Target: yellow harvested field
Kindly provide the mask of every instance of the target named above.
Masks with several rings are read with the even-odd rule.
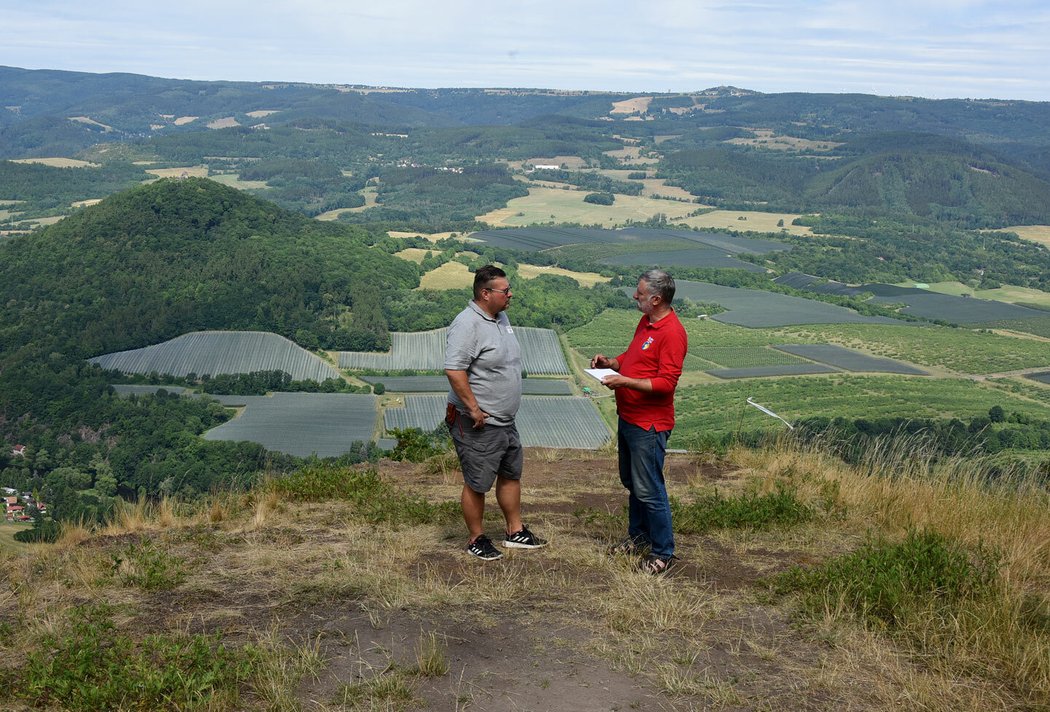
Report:
[[[975,298],[998,301],[1009,303],[1034,304],[1050,307],[1050,293],[1035,289],[1011,285],[1005,285],[997,289],[977,290],[957,281],[926,284],[922,287],[932,292],[956,296],[968,295]],[[912,282],[906,282],[898,286],[913,287],[919,286]]]
[[[173,123],[178,126],[185,125],[191,123],[199,118],[198,116],[184,116],[175,119]]]
[[[477,217],[478,221],[494,226],[519,227],[541,223],[556,222],[572,222],[587,225],[601,224],[604,228],[624,225],[628,220],[643,221],[660,214],[666,215],[669,219],[683,217],[698,208],[696,204],[642,197],[617,195],[614,205],[609,206],[595,205],[582,201],[589,191],[570,191],[548,188],[530,187],[528,196],[510,200],[508,206]]]
[[[625,115],[642,113],[646,113],[654,97],[650,96],[644,96],[616,102],[612,102],[612,108],[609,113],[619,115]]]
[[[45,226],[54,224],[65,218],[65,216],[52,216],[48,217],[37,218],[25,221],[36,226]]]
[[[554,275],[565,276],[574,279],[583,287],[592,287],[596,284],[610,282],[610,278],[601,275],[596,273],[582,272],[576,272],[557,267],[549,266],[539,266],[521,263],[518,265],[518,274],[525,279],[532,279],[544,275]]]
[[[220,129],[236,127],[242,125],[233,117],[225,117],[223,118],[214,120],[206,124],[207,128],[212,129]]]
[[[784,232],[795,235],[809,236],[813,234],[811,228],[803,226],[793,226],[792,222],[800,214],[771,213],[752,211],[736,211],[716,210],[701,215],[673,221],[680,224],[701,228],[719,228],[746,231],[775,233]],[[783,228],[777,225],[779,220],[783,220]]]
[[[751,129],[757,136],[753,138],[736,138],[725,141],[727,143],[781,151],[829,151],[841,145],[841,142],[825,141],[816,141],[784,135],[776,135],[771,129]]]
[[[415,262],[417,264],[421,264],[426,256],[435,252],[435,250],[429,250],[421,248],[407,248],[393,254],[395,256],[407,261]]]
[[[71,207],[76,208],[86,207],[98,204],[98,203],[102,202],[102,199],[85,199],[87,200],[76,201],[71,204]]]
[[[0,221],[7,221],[20,214],[20,212],[16,211],[11,211],[4,209],[0,209]]]
[[[270,115],[278,113],[278,110],[258,110],[254,111],[248,112],[246,115],[252,118],[263,118]]]
[[[240,179],[238,174],[232,173],[224,173],[210,176],[212,180],[240,190],[258,190],[265,189],[267,185],[266,181],[245,181]]]
[[[69,120],[75,122],[98,127],[103,129],[104,132],[109,132],[113,130],[112,127],[85,116],[77,116],[75,117],[69,117]]]
[[[680,138],[681,134],[672,134],[670,135],[658,135],[654,136],[654,144],[658,145],[667,141],[675,139]]]
[[[583,158],[576,156],[554,156],[552,157],[539,157],[531,158],[524,162],[533,166],[540,165],[556,165],[571,170],[576,170],[587,167],[587,163]]]
[[[208,167],[203,165],[192,166],[169,168],[146,169],[146,172],[161,178],[198,177],[208,177]]]
[[[14,159],[10,162],[28,164],[39,164],[52,167],[67,168],[97,168],[101,166],[98,164],[76,159],[60,157],[46,157],[44,158],[36,158]]]
[[[465,287],[472,287],[474,276],[465,265],[455,261],[446,263],[422,276],[419,289],[431,289],[438,290],[457,289]]]
[[[1038,243],[1050,248],[1050,226],[1040,225],[1033,226],[1019,226],[1003,228],[1003,231],[1013,232],[1023,239]]]

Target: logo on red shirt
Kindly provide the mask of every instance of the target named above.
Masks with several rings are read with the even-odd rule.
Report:
[[[651,346],[655,338],[651,336],[641,345],[641,350],[645,351]]]

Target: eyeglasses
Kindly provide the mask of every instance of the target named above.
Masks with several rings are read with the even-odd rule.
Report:
[[[499,289],[487,287],[486,290],[493,292],[497,292],[501,293],[505,295],[509,295],[512,291],[510,287],[503,289]]]

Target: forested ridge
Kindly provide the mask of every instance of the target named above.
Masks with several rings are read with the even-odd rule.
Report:
[[[365,283],[371,291],[397,290],[418,285],[417,267],[368,246],[370,236],[361,229],[313,221],[212,181],[191,178],[163,180],[113,196],[39,232],[6,240],[0,265],[0,315],[7,356],[23,347],[44,353],[51,350],[82,357],[154,344],[192,330],[227,328],[272,331],[294,339],[298,331],[309,332],[326,345],[337,349],[348,336],[338,323],[336,306],[352,304],[355,285]],[[42,323],[52,324],[45,336],[30,326]]]

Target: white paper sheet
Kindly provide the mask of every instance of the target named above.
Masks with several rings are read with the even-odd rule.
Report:
[[[596,369],[584,369],[586,373],[599,381],[610,375],[618,375],[618,372],[612,369],[606,368],[598,368]]]

